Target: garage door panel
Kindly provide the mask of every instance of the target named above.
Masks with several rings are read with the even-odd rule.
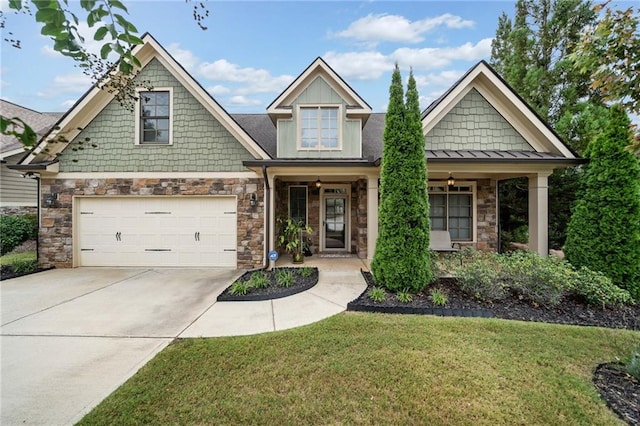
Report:
[[[185,266],[236,267],[237,257],[237,218],[235,197],[208,197],[204,198],[176,197],[129,197],[125,198],[79,198],[78,232],[79,262],[81,266]]]

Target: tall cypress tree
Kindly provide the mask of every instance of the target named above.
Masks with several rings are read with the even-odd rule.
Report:
[[[610,110],[607,128],[587,147],[587,153],[590,160],[583,177],[583,184],[568,227],[565,253],[568,260],[576,267],[584,266],[603,273],[612,279],[613,283],[628,290],[636,300],[640,300],[640,164],[637,158],[625,148],[631,142],[630,122],[624,110],[616,106]]]
[[[418,97],[415,81],[411,72],[405,105],[400,72],[396,63],[392,78],[389,103],[386,115],[381,173],[379,220],[379,234],[371,267],[376,283],[392,291],[407,289],[416,292],[424,288],[431,280],[431,271],[429,261],[429,207],[426,188],[427,177],[424,145]]]

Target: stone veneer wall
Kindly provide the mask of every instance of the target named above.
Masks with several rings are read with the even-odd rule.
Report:
[[[240,269],[262,267],[264,260],[264,187],[262,178],[223,178],[219,179],[191,178],[158,178],[154,179],[134,178],[82,179],[43,179],[41,183],[41,219],[39,253],[40,265],[44,267],[52,266],[65,268],[73,266],[73,217],[72,204],[73,196],[97,195],[108,196],[182,196],[234,195],[238,197],[237,215],[238,231],[237,264]],[[52,208],[45,207],[44,200],[52,191],[58,193],[57,205]],[[258,202],[254,208],[250,204],[251,193],[256,193]]]
[[[479,250],[498,251],[498,237],[497,214],[497,181],[493,179],[481,179],[477,181],[477,192],[476,196],[477,204],[477,240],[475,244],[469,243],[460,245],[467,246],[472,246]]]
[[[27,214],[37,214],[37,207],[21,206],[4,206],[0,208],[0,215],[7,216],[17,216]]]

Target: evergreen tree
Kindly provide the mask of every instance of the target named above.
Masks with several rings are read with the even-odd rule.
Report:
[[[371,267],[376,283],[392,291],[407,289],[416,292],[424,288],[431,280],[429,249],[429,207],[426,188],[427,173],[424,147],[425,143],[421,123],[417,89],[412,73],[410,75],[405,105],[400,72],[396,63],[392,78],[389,103],[386,115],[381,173],[379,217],[379,234]]]
[[[584,266],[601,272],[610,277],[615,284],[628,290],[636,300],[640,300],[640,164],[637,158],[625,148],[631,141],[630,122],[622,107],[615,106],[610,111],[607,127],[588,147],[588,157],[590,161],[586,168],[583,180],[583,184],[568,227],[565,251],[568,260],[576,267]]]

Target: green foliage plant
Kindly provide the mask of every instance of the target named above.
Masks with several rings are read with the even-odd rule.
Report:
[[[448,301],[448,299],[445,293],[440,289],[435,288],[430,290],[430,298],[433,304],[436,306],[442,307],[446,305]]]
[[[286,269],[277,269],[276,272],[276,281],[279,286],[287,288],[293,286],[295,279],[293,271]]]
[[[293,218],[278,217],[277,221],[281,231],[278,240],[280,247],[284,248],[286,252],[291,254],[295,262],[302,261],[304,258],[303,252],[304,234],[309,234],[313,232],[312,228],[308,225],[300,221],[296,222]]]
[[[569,286],[573,279],[575,274],[571,267],[564,261],[553,256],[542,257],[535,253],[524,251],[515,251],[503,257],[503,264],[502,274],[509,287],[523,298],[539,305],[548,306],[557,306],[567,294]]]
[[[312,268],[308,267],[302,267],[304,268],[300,268],[299,273],[300,276],[306,278],[310,277],[311,276],[313,272]]]
[[[397,63],[393,72],[383,137],[383,150],[380,182],[379,232],[371,268],[376,284],[394,292],[406,288],[414,292],[422,290],[431,280],[431,273],[429,247],[429,206],[427,194],[427,171],[425,155],[425,143],[420,116],[418,94],[413,74],[410,73],[405,104],[400,72]]]
[[[606,129],[588,147],[589,162],[586,166],[579,198],[573,209],[573,214],[569,223],[565,248],[566,259],[576,268],[587,267],[592,270],[601,272],[608,276],[616,286],[627,289],[635,300],[640,300],[640,219],[640,164],[637,157],[624,148],[631,142],[630,122],[625,112],[618,105],[610,108],[610,118]]]
[[[413,298],[413,295],[407,290],[404,290],[397,292],[395,296],[398,301],[402,303],[408,303],[412,302]]]
[[[37,267],[37,259],[24,259],[22,260],[18,260],[12,263],[11,266],[14,273],[19,274],[29,273],[34,271]]]
[[[635,347],[632,351],[628,361],[626,362],[625,366],[625,370],[639,381],[640,381],[640,345]]]
[[[264,273],[260,271],[255,271],[257,272],[253,272],[249,280],[248,281],[250,286],[257,289],[260,289],[268,287],[270,283],[267,277]]]
[[[508,288],[503,279],[502,271],[503,267],[499,254],[491,253],[483,253],[475,251],[470,251],[469,259],[465,261],[463,265],[456,268],[453,274],[456,278],[457,283],[462,291],[480,300],[491,301],[503,300],[506,297]]]
[[[0,251],[2,255],[10,252],[23,242],[37,237],[37,220],[35,214],[26,214],[24,215],[4,215],[0,216]]]
[[[612,308],[627,305],[633,303],[633,299],[627,290],[618,287],[612,283],[611,279],[599,272],[593,271],[586,267],[582,267],[577,272],[571,286],[571,291],[576,295],[584,300],[589,304],[593,306],[599,306],[603,308]]]
[[[381,287],[373,287],[368,291],[368,295],[374,302],[379,303],[384,302],[382,301],[386,300],[387,295],[385,290]]]
[[[235,296],[236,295],[245,295],[250,292],[250,291],[252,287],[250,282],[248,281],[237,281],[232,284],[232,285],[229,291],[230,294]]]

